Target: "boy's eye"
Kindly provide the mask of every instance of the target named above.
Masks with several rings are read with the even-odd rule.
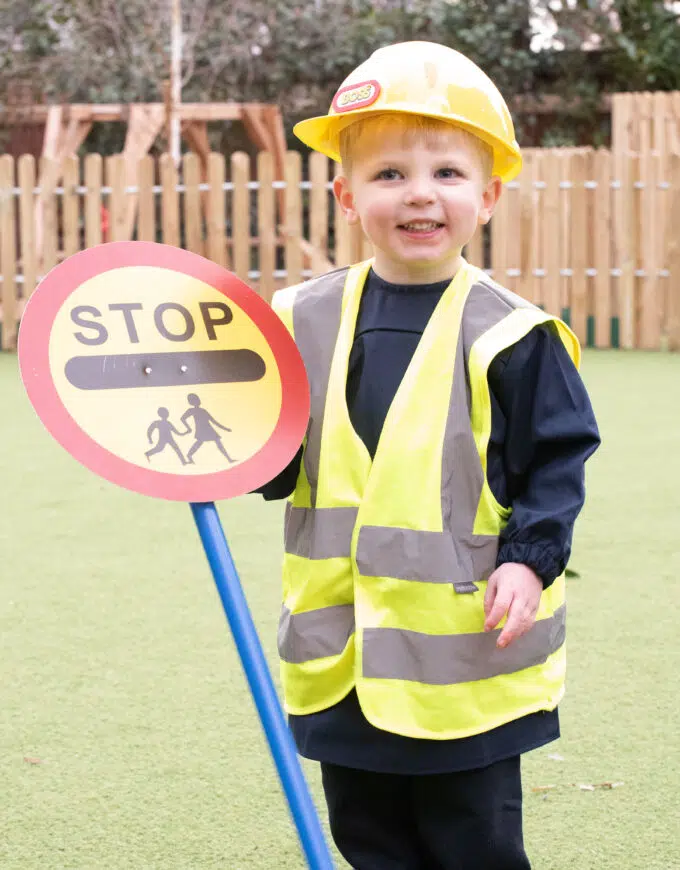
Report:
[[[401,173],[397,170],[392,168],[387,168],[378,172],[375,177],[376,180],[381,180],[390,181],[395,180],[401,177]]]
[[[457,178],[462,177],[462,173],[457,169],[453,167],[442,167],[436,173],[437,177],[445,179],[453,179]]]

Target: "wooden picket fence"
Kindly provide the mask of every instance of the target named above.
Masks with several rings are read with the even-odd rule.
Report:
[[[619,93],[611,95],[611,121],[613,150],[644,154],[650,151],[661,158],[662,170],[665,170],[667,158],[670,154],[680,152],[680,91],[661,91],[657,92]]]
[[[204,166],[196,154],[187,154],[177,169],[169,156],[143,158],[136,167],[136,182],[130,187],[122,156],[71,158],[59,166],[37,166],[32,156],[0,156],[0,247],[1,349],[14,349],[23,306],[41,277],[65,257],[102,242],[131,238],[156,241],[187,248],[229,268],[269,300],[276,289],[372,255],[369,243],[359,231],[348,227],[333,200],[331,182],[335,165],[321,154],[311,154],[303,174],[303,160],[296,151],[286,154],[284,178],[276,181],[271,155],[262,151],[254,162],[240,152],[228,159],[212,153]],[[495,280],[571,323],[581,342],[591,346],[680,350],[680,154],[660,155],[585,149],[536,149],[525,151],[525,166],[518,180],[507,185],[491,224],[472,240],[465,252],[470,261],[488,270]],[[36,177],[61,179],[58,186],[36,188]]]

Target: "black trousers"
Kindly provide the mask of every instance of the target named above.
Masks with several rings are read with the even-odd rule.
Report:
[[[518,755],[481,769],[452,773],[413,776],[370,772],[322,763],[322,777],[333,838],[340,852],[354,870],[531,870],[523,845],[520,759]]]

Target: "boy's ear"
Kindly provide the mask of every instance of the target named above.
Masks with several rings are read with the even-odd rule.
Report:
[[[481,225],[487,224],[491,218],[502,192],[502,183],[499,177],[493,176],[488,182],[482,196],[482,206],[479,213],[478,223]]]
[[[357,223],[359,219],[357,211],[355,210],[354,197],[350,189],[348,179],[344,176],[335,176],[333,183],[333,191],[335,198],[343,212],[349,225]]]

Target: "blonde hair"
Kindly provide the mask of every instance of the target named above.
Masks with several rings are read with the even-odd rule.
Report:
[[[339,134],[339,149],[343,170],[347,173],[351,172],[352,160],[365,140],[369,139],[376,140],[389,133],[397,132],[401,134],[405,142],[409,143],[418,138],[424,137],[428,143],[437,141],[455,135],[472,146],[478,155],[485,180],[491,179],[494,160],[493,150],[485,141],[463,128],[439,119],[415,114],[386,112],[359,117],[341,130]]]

